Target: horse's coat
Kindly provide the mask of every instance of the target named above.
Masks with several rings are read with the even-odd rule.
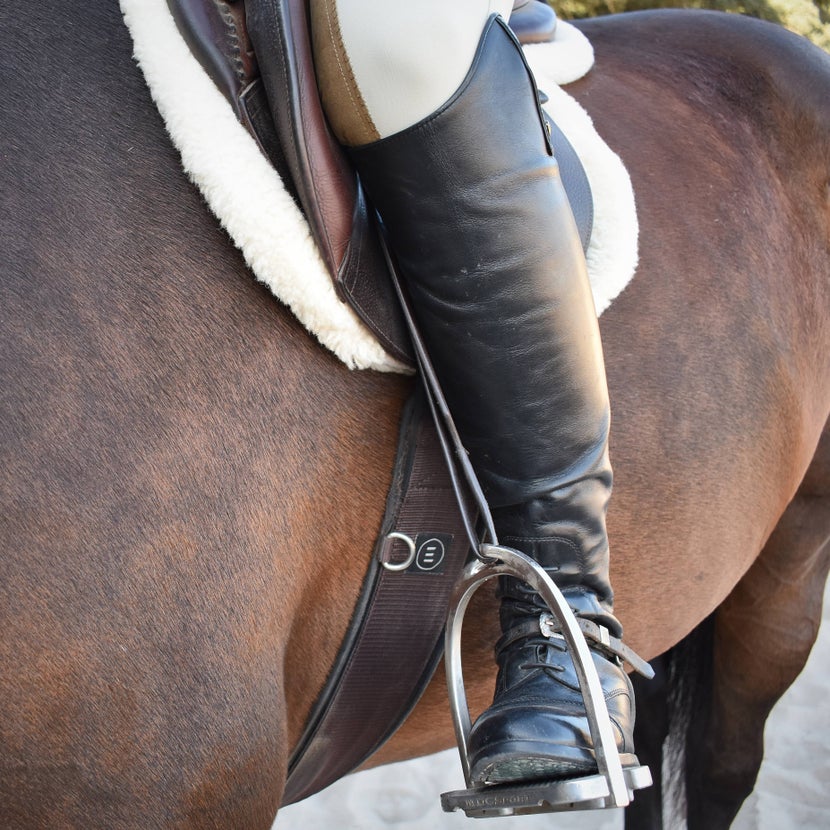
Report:
[[[406,379],[351,371],[330,357],[253,279],[184,176],[130,56],[130,43],[115,5],[44,3],[20,10],[4,6],[0,37],[0,195],[5,220],[0,229],[0,822],[4,827],[268,827],[279,805],[286,759],[339,646],[382,513]],[[830,527],[830,209],[830,60],[805,42],[770,25],[713,14],[664,13],[620,16],[583,24],[596,49],[598,69],[572,88],[632,171],[642,227],[640,274],[601,319],[612,402],[616,494],[609,516],[617,605],[630,645],[648,657],[664,652],[714,610],[713,683],[695,727],[688,775],[690,828],[724,828],[755,779],[762,718],[807,658],[827,568]],[[440,679],[377,761],[426,753],[452,741]],[[483,601],[466,637],[471,702],[482,707],[490,694],[495,616]]]

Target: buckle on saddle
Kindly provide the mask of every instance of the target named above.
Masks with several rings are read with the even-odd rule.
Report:
[[[597,809],[626,806],[632,799],[634,791],[650,785],[653,779],[647,766],[623,768],[598,675],[579,620],[574,615],[561,592],[542,568],[527,556],[512,549],[494,545],[481,545],[481,558],[468,565],[456,584],[450,603],[445,636],[445,663],[451,712],[467,789],[441,794],[442,807],[447,813],[462,809],[468,817],[494,817],[582,809]],[[597,773],[582,777],[544,782],[474,786],[471,779],[468,746],[472,725],[464,687],[461,660],[461,629],[465,612],[474,593],[486,582],[499,576],[511,576],[527,584],[539,594],[552,612],[540,616],[539,627],[544,636],[562,637],[567,642],[582,692],[598,769]],[[606,628],[592,623],[591,637],[605,648],[616,650],[615,639]]]

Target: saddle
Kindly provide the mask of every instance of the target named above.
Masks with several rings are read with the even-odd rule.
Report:
[[[229,103],[237,117],[275,168],[306,218],[339,298],[350,306],[392,357],[412,367],[415,363],[409,336],[389,274],[373,213],[347,157],[327,125],[316,86],[306,0],[167,0],[168,6],[187,45]],[[590,240],[593,221],[593,201],[587,177],[576,152],[553,120],[547,116],[563,182],[586,251]],[[535,42],[552,32],[549,17],[539,20],[527,10],[540,3],[520,3],[515,16],[524,41]]]

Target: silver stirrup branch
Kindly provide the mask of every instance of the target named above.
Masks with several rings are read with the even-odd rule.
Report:
[[[483,818],[561,811],[625,807],[632,799],[634,791],[651,785],[652,779],[648,766],[622,767],[600,681],[583,632],[562,593],[541,566],[521,552],[502,546],[483,544],[479,558],[468,565],[458,580],[450,601],[445,638],[445,661],[450,705],[467,789],[441,794],[442,808],[448,812],[463,810],[468,817]],[[548,782],[490,785],[474,787],[471,783],[468,744],[472,725],[464,686],[461,659],[461,635],[464,616],[472,596],[486,582],[501,575],[519,579],[535,590],[549,607],[568,645],[583,696],[598,768],[597,774]]]

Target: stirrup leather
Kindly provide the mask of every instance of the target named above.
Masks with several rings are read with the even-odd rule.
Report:
[[[521,552],[501,546],[484,544],[480,549],[480,558],[468,565],[456,584],[450,603],[445,638],[445,662],[450,706],[467,789],[441,794],[443,811],[451,812],[462,809],[468,817],[483,818],[572,810],[624,807],[632,800],[634,791],[652,785],[652,778],[648,767],[640,765],[623,768],[598,675],[581,627],[561,592],[541,566]],[[484,583],[500,576],[509,576],[519,579],[534,589],[549,607],[556,622],[555,629],[565,637],[574,664],[584,701],[599,773],[547,782],[472,786],[468,747],[472,725],[464,686],[461,659],[461,634],[464,616],[471,598]]]

